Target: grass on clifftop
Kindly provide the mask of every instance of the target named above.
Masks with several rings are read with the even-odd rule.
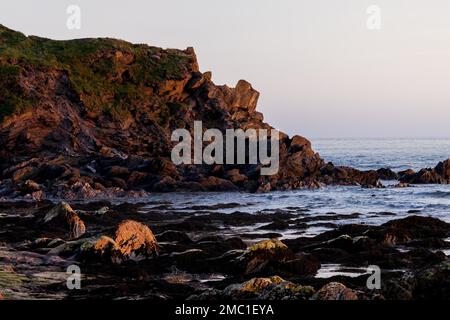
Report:
[[[153,88],[166,79],[179,79],[183,78],[186,67],[189,63],[189,57],[178,50],[165,50],[145,45],[136,45],[120,40],[104,38],[94,39],[80,39],[64,41],[58,41],[33,36],[27,37],[21,33],[11,30],[0,25],[0,86],[0,121],[7,115],[23,112],[32,106],[32,97],[25,97],[18,86],[18,78],[24,68],[32,68],[43,71],[52,69],[67,70],[74,88],[80,96],[84,104],[91,110],[96,110],[118,115],[125,113],[133,106],[138,105],[140,100],[145,99],[144,88]],[[126,58],[115,55],[120,51]]]
[[[4,65],[0,64],[0,121],[2,121],[4,117],[16,113],[20,114],[25,112],[31,109],[33,101],[31,98],[25,96],[20,87],[17,80],[18,76],[20,72],[20,67],[12,65]]]

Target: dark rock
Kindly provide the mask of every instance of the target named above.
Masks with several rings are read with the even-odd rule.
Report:
[[[406,218],[398,220],[394,220],[384,224],[378,228],[374,228],[369,232],[369,236],[375,239],[379,242],[385,245],[394,246],[398,244],[404,244],[416,239],[420,239],[434,237],[444,238],[450,235],[450,224],[447,223],[435,218],[418,216],[410,216]]]
[[[313,295],[312,299],[317,300],[358,300],[358,293],[353,290],[348,288],[341,283],[335,282],[331,282],[323,287],[319,290]]]
[[[383,294],[387,299],[396,300],[446,300],[450,299],[450,263],[448,259],[447,260],[433,266],[414,272],[408,272],[398,278],[387,281],[382,285]]]
[[[241,284],[234,284],[227,287],[222,291],[215,290],[206,292],[200,295],[194,296],[189,299],[197,300],[225,299],[238,300],[247,300],[251,299],[256,300],[307,300],[313,295],[314,289],[309,286],[302,286],[285,280],[277,276],[275,276],[268,278],[253,278]]]
[[[138,222],[130,220],[127,220],[120,224],[115,233],[115,241],[120,249],[121,252],[124,257],[134,260],[153,256],[159,252],[159,246],[155,237],[150,229],[146,226]]]
[[[305,255],[299,256],[294,254],[285,244],[278,240],[266,240],[256,244],[251,247],[235,261],[235,263],[239,270],[245,274],[268,274],[266,273],[278,274],[314,275],[320,267],[320,263],[313,257],[309,255]]]
[[[377,170],[378,175],[381,180],[398,180],[399,176],[398,174],[393,171],[389,168],[382,168]]]
[[[128,220],[121,223],[115,232],[114,239],[107,236],[102,236],[98,238],[91,239],[82,244],[80,248],[82,258],[89,260],[103,261],[110,262],[117,264],[130,260],[137,261],[143,260],[158,255],[160,248],[155,237],[152,232],[147,226],[135,221]]]
[[[35,192],[41,191],[41,186],[35,182],[31,180],[26,180],[23,184],[21,190],[22,193],[25,194],[31,194]]]
[[[399,179],[401,180],[406,177],[411,176],[415,174],[415,171],[411,169],[406,169],[408,170],[405,170],[398,172]]]
[[[170,242],[174,241],[179,242],[185,244],[190,244],[193,242],[187,234],[183,232],[178,231],[168,230],[156,236],[156,237],[160,242],[164,242],[168,241]]]
[[[271,223],[270,224],[259,227],[258,229],[263,230],[285,230],[289,228],[289,223],[281,219],[273,219],[275,220]]]
[[[86,227],[84,223],[75,212],[67,203],[61,202],[49,211],[48,211],[43,219],[44,224],[58,225],[61,224],[66,226],[69,230],[69,235],[71,239],[78,238],[83,235],[86,231]]]
[[[360,185],[364,187],[380,187],[382,186],[379,180],[380,178],[378,172],[373,170],[369,171],[360,171],[356,169],[349,167],[339,166],[335,166],[331,163],[328,164],[320,168],[321,175],[323,175],[319,180],[327,184],[355,185]]]
[[[432,169],[431,168],[423,169],[416,173],[412,171],[413,172],[406,172],[400,175],[400,181],[404,183],[417,184],[450,184],[450,159],[446,160],[438,163],[436,167]]]

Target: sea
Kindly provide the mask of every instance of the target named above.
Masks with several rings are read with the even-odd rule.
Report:
[[[147,205],[148,210],[160,203],[166,203],[170,204],[167,210],[174,211],[181,210],[186,211],[189,206],[210,206],[214,210],[226,213],[238,211],[251,213],[274,212],[281,210],[296,212],[295,208],[303,208],[311,215],[320,215],[334,213],[344,215],[349,215],[350,218],[332,222],[337,224],[358,223],[373,225],[380,225],[390,220],[404,217],[413,214],[432,216],[450,222],[450,185],[417,185],[407,188],[394,188],[395,181],[382,181],[384,188],[370,189],[353,186],[329,186],[318,189],[273,192],[261,194],[237,193],[185,193],[153,194],[151,198],[153,205]],[[383,168],[390,168],[395,171],[411,168],[416,170],[436,166],[438,162],[450,158],[450,139],[361,139],[351,138],[349,139],[312,139],[313,149],[320,154],[325,161],[330,161],[337,165],[351,166],[363,170]],[[312,227],[305,231],[305,236],[312,236],[324,231],[324,227]],[[224,208],[220,205],[236,203],[237,207]],[[294,237],[288,230],[282,232],[284,237]],[[352,214],[359,213],[358,217]],[[253,225],[251,232],[255,230]]]

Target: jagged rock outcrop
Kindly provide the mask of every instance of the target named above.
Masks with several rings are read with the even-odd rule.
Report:
[[[438,163],[436,167],[434,168],[421,169],[418,173],[411,170],[400,173],[400,180],[402,183],[419,184],[450,184],[450,159],[446,160]]]
[[[73,239],[81,237],[86,231],[86,227],[84,222],[80,218],[76,212],[71,208],[69,204],[62,202],[53,207],[50,211],[48,211],[43,219],[43,223],[47,225],[60,225],[64,228],[67,228],[69,231],[69,238]]]
[[[171,140],[172,131],[183,127],[193,133],[194,121],[203,121],[203,129],[216,128],[223,132],[227,129],[272,129],[256,110],[259,94],[247,81],[240,80],[235,88],[214,85],[210,72],[201,73],[193,49],[177,50],[138,45],[115,39],[82,39],[67,41],[57,41],[36,37],[28,37],[0,25],[0,196],[26,196],[41,200],[46,195],[68,199],[106,197],[127,194],[134,190],[159,191],[188,190],[192,191],[229,190],[265,191],[319,186],[324,183],[358,184],[376,186],[379,178],[371,172],[361,172],[355,169],[326,165],[319,155],[312,150],[310,142],[303,137],[280,134],[280,170],[272,176],[261,176],[261,165],[174,165],[171,160],[171,151],[174,144]]]

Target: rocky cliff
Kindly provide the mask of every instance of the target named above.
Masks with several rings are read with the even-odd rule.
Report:
[[[81,39],[66,41],[57,41],[21,34],[0,25],[0,196],[25,196],[39,199],[46,196],[65,198],[87,198],[140,190],[151,191],[172,191],[176,190],[207,191],[235,190],[262,191],[316,186],[325,183],[376,185],[379,180],[375,172],[362,172],[349,168],[339,168],[325,162],[312,149],[309,141],[299,136],[290,137],[280,133],[280,171],[274,176],[260,176],[260,165],[173,165],[170,156],[173,143],[170,139],[173,129],[184,128],[192,132],[194,121],[203,121],[203,128],[217,128],[224,132],[227,128],[256,129],[271,128],[256,109],[259,93],[246,81],[240,79],[235,88],[215,85],[212,81],[210,72],[201,73],[193,48],[179,50],[159,48],[112,39]]]

